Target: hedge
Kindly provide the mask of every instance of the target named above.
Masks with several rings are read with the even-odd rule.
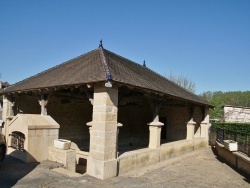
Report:
[[[233,131],[241,133],[250,133],[250,123],[236,123],[220,122],[213,122],[212,125],[213,128],[221,128],[225,130]]]

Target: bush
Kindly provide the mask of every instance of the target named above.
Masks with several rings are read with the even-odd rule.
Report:
[[[241,133],[250,133],[250,123],[234,123],[218,122],[213,122],[212,125],[212,127],[216,129],[217,128],[221,128],[225,130],[233,131]]]

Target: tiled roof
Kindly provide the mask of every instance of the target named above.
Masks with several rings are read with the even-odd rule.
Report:
[[[15,92],[18,91],[31,90],[43,88],[56,87],[58,86],[83,84],[104,81],[108,79],[127,85],[134,86],[140,88],[147,89],[174,97],[205,105],[213,106],[205,100],[184,89],[148,68],[131,61],[105,49],[99,46],[99,48],[54,67],[17,83],[5,89],[3,93]]]

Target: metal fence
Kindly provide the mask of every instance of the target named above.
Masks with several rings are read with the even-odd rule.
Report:
[[[235,131],[228,130],[220,128],[216,128],[216,140],[222,144],[223,144],[223,140],[232,140],[237,142],[238,144],[238,151],[239,151],[245,154],[250,157],[250,133],[243,133]]]

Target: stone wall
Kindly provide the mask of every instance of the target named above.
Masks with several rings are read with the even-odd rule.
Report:
[[[250,174],[250,158],[240,152],[232,152],[226,149],[225,149],[224,145],[223,145],[219,143],[217,141],[215,145],[217,153],[219,157],[226,161],[227,164],[249,176]]]
[[[131,147],[131,148],[142,145],[146,146],[148,145],[149,137],[149,126],[146,124],[152,121],[152,113],[150,107],[123,107],[125,108],[120,108],[118,111],[118,122],[123,124],[123,125],[119,130],[119,135],[118,139],[120,147]]]
[[[172,141],[181,140],[186,138],[186,127],[187,123],[189,120],[189,115],[188,108],[184,107],[170,107],[172,108],[167,108],[167,112],[166,110],[165,116],[167,119],[167,140]],[[163,115],[164,114],[160,115],[163,116]]]
[[[184,106],[182,107],[168,107],[164,109],[161,113],[161,116],[167,118],[167,140],[170,141],[175,141],[179,140],[186,139],[186,135],[187,127],[186,128],[187,123],[190,119],[190,115],[189,108]],[[196,123],[195,130],[195,137],[200,137],[200,122],[202,122],[202,111],[200,107],[195,107],[194,110],[193,119]]]
[[[40,114],[41,112],[41,108],[38,102],[38,99],[33,95],[23,94],[19,96],[17,104],[15,104],[15,107],[19,109],[19,112],[27,114]],[[17,112],[15,109],[15,116]]]
[[[229,106],[224,106],[224,121],[227,122],[234,122],[245,123],[249,123],[250,121],[250,108],[237,107]]]
[[[84,103],[79,102],[79,103],[72,102],[72,101],[68,99],[66,103],[64,98],[53,96],[49,100],[47,106],[47,111],[50,116],[60,125],[59,134],[59,138],[70,140],[76,143],[79,149],[83,150],[88,151],[89,147],[89,128],[85,123],[92,121],[92,105],[87,101]],[[41,114],[41,108],[36,97],[32,95],[21,95],[19,99],[18,107],[21,112],[27,114]]]
[[[207,147],[207,142],[205,138],[197,138],[194,140],[181,140],[179,141],[162,144],[160,148],[154,149],[146,148],[138,150],[127,152],[122,155],[118,157],[119,169],[119,174],[122,174],[130,170],[139,168],[145,166],[154,164],[159,162],[165,160],[176,157],[188,152],[198,149]]]
[[[146,146],[149,141],[149,127],[147,123],[151,122],[153,117],[153,113],[149,104],[145,104],[145,106],[141,107],[133,107],[119,108],[118,115],[118,122],[123,124],[119,131],[119,144],[124,145],[130,145],[131,149],[134,147],[130,144],[141,144]],[[167,141],[174,141],[186,139],[187,123],[190,119],[190,115],[189,108],[184,106],[182,107],[165,107],[161,110],[160,117],[166,117],[167,121],[166,130],[167,137]],[[200,137],[200,124],[203,120],[202,111],[200,107],[195,107],[194,110],[193,118],[196,123],[195,132],[195,137]]]

